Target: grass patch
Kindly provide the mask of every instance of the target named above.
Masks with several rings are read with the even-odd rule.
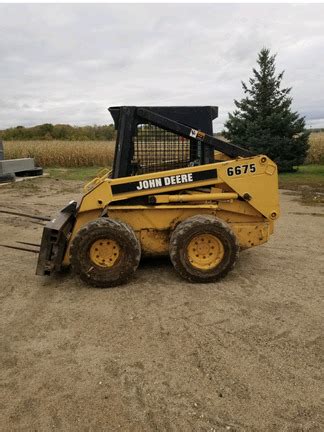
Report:
[[[55,167],[53,168],[46,168],[45,172],[50,174],[50,177],[62,180],[74,180],[86,182],[94,178],[101,168],[99,167],[87,167],[67,168]]]
[[[324,165],[315,164],[313,165],[308,165],[300,166],[296,172],[290,173],[281,173],[279,176],[279,187],[283,189],[298,190],[302,190],[303,186],[307,186],[312,189],[319,191],[324,192]]]
[[[302,204],[309,206],[310,205],[324,205],[324,165],[313,165],[306,165],[299,167],[298,171],[293,173],[283,173],[279,175],[279,188],[286,189],[302,192],[297,200]]]

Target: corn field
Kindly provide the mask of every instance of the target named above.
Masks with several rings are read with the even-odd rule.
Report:
[[[10,141],[4,142],[5,159],[11,159],[29,157],[35,158],[36,164],[43,167],[82,167],[89,166],[110,167],[113,161],[115,144],[113,141],[60,141],[53,140],[49,141]],[[319,132],[310,134],[310,148],[307,156],[306,163],[315,164],[324,164],[324,132]]]
[[[115,143],[112,141],[60,141],[53,140],[49,141],[12,141],[4,142],[4,153],[6,159],[31,157],[35,159],[36,164],[43,167],[73,167],[96,166],[111,166],[113,161]]]
[[[319,132],[315,133],[311,133],[309,143],[310,141],[310,148],[306,159],[306,163],[315,164],[324,164],[324,132]]]

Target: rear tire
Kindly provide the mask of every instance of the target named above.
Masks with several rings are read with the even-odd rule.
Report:
[[[73,271],[85,282],[90,285],[103,288],[116,286],[125,283],[133,274],[136,270],[139,264],[141,256],[141,249],[140,244],[133,230],[125,223],[102,217],[93,221],[82,227],[73,240],[71,247],[71,266]]]
[[[229,226],[223,221],[211,215],[198,215],[189,218],[179,224],[173,232],[171,236],[169,249],[170,257],[176,271],[184,278],[192,282],[206,283],[215,281],[225,276],[234,266],[237,260],[239,253],[239,245],[236,237]]]

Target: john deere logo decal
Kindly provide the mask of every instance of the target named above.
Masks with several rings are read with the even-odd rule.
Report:
[[[191,173],[187,173],[189,174],[185,174],[169,176],[159,178],[140,181],[139,180],[139,185],[135,188],[138,190],[156,188],[166,186],[181,184],[186,183],[193,182],[193,174]]]
[[[153,189],[169,187],[188,184],[205,180],[217,178],[217,170],[215,169],[197,172],[187,173],[175,175],[158,177],[156,178],[142,180],[134,182],[130,182],[121,184],[114,184],[111,186],[113,194],[117,194],[129,192],[134,192],[138,191],[140,192]]]

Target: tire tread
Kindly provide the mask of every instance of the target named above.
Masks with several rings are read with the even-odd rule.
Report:
[[[171,236],[169,250],[170,258],[176,271],[184,278],[192,282],[211,282],[216,281],[224,277],[232,270],[236,263],[239,255],[239,244],[237,238],[227,223],[220,219],[212,215],[195,215],[178,224]],[[207,231],[211,225],[224,232],[230,241],[231,246],[230,257],[228,264],[223,270],[218,273],[208,275],[208,274],[202,272],[199,276],[199,270],[196,270],[184,265],[179,256],[179,251],[186,238],[198,227],[206,227]]]
[[[139,264],[141,256],[141,246],[132,228],[126,223],[105,217],[102,217],[88,223],[79,230],[72,242],[70,253],[70,259],[73,272],[81,278],[86,283],[93,286],[103,288],[116,286],[127,282],[136,270]],[[86,256],[82,256],[85,241],[86,242],[99,231],[105,232],[105,230],[116,235],[120,239],[124,239],[127,244],[127,259],[124,259],[124,267],[120,266],[119,272],[115,275],[110,271],[106,270],[106,278],[102,271],[97,272],[101,277],[91,277],[89,273],[85,271]]]

